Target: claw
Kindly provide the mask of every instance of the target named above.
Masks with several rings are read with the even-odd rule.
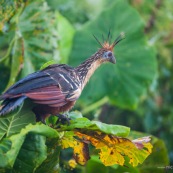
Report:
[[[68,123],[66,124],[70,125],[70,120],[72,119],[68,118],[68,115],[66,114],[57,114],[56,117],[57,115],[58,119],[56,123],[56,124],[60,123],[64,124]]]

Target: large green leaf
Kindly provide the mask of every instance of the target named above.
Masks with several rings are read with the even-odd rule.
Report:
[[[58,22],[56,19],[56,15],[53,11],[49,11],[49,7],[47,5],[43,0],[40,1],[36,1],[29,4],[23,9],[23,11],[19,17],[17,25],[19,29],[19,31],[24,41],[24,64],[23,75],[25,75],[32,72],[37,69],[39,69],[42,64],[52,59],[59,61],[57,60],[59,60],[56,55],[56,54],[58,50],[58,45],[57,41],[58,37],[58,32],[56,32],[57,28]],[[30,67],[28,68],[25,67]]]
[[[130,128],[123,126],[119,125],[115,125],[107,124],[96,121],[90,121],[89,119],[85,118],[80,118],[80,117],[70,121],[70,125],[65,125],[61,126],[61,131],[71,130],[80,129],[83,131],[99,131],[108,134],[110,134],[123,137],[129,136],[128,135],[130,131]],[[75,112],[72,113],[75,114]]]
[[[46,172],[53,173],[60,172],[57,170],[60,170],[60,167],[56,165],[59,163],[59,157],[61,149],[61,145],[60,147],[58,142],[57,144],[57,139],[53,140],[54,139],[48,139],[46,144],[47,144],[48,147],[47,152],[47,157],[44,161],[36,171],[36,173],[41,173]]]
[[[13,171],[23,173],[30,173],[35,171],[42,163],[46,158],[47,156],[47,147],[45,143],[46,143],[46,139],[44,136],[40,135],[32,134],[28,134],[30,135],[27,135],[23,144],[16,159],[13,167]]]
[[[24,157],[32,162],[32,166],[30,165],[32,167],[31,169],[38,167],[43,161],[46,157],[45,149],[45,139],[40,136],[43,136],[51,138],[57,138],[58,140],[59,135],[57,131],[43,124],[37,123],[39,124],[34,125],[30,124],[28,125],[20,131],[20,133],[13,135],[8,138],[5,138],[1,141],[0,146],[0,168],[12,168],[16,159],[19,153],[19,158]],[[18,160],[15,166],[17,170],[21,164],[22,168],[27,160],[23,160],[24,164]],[[38,135],[34,136],[33,136],[27,137],[27,133],[33,133]],[[24,155],[28,152],[28,158]],[[28,146],[29,143],[32,146]],[[33,139],[29,140],[30,137]],[[23,151],[25,148],[25,154],[24,151]],[[34,160],[34,156],[36,157]]]
[[[73,65],[79,65],[81,61],[92,55],[97,49],[97,44],[91,36],[92,33],[99,35],[107,33],[111,26],[111,31],[114,37],[117,37],[122,31],[126,33],[126,39],[124,40],[115,47],[115,56],[117,57],[117,61],[116,65],[108,64],[104,65],[96,72],[87,86],[80,99],[82,103],[86,104],[90,104],[98,100],[106,95],[108,95],[111,103],[117,105],[121,107],[130,108],[135,108],[141,96],[146,93],[147,88],[151,83],[156,76],[156,67],[155,51],[147,44],[146,39],[143,32],[144,24],[142,20],[136,11],[124,0],[118,0],[109,8],[104,11],[94,20],[86,24],[86,25],[76,32],[74,39],[74,46],[73,46],[69,61]]]
[[[26,102],[22,108],[21,107],[21,111],[19,108],[19,111],[16,111],[11,115],[3,117],[0,118],[0,141],[3,137],[7,136],[6,137],[13,135],[11,134],[19,133],[22,128],[23,128],[30,123],[34,123],[35,121],[35,115],[30,109],[30,103]]]

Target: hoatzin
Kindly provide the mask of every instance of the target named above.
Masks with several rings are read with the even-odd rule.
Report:
[[[29,99],[34,102],[32,110],[36,116],[36,120],[44,122],[45,118],[51,115],[55,115],[58,116],[65,112],[70,110],[74,105],[76,101],[79,97],[84,87],[94,72],[102,63],[107,62],[116,63],[116,60],[113,54],[113,49],[116,44],[124,38],[122,33],[113,43],[109,43],[110,33],[109,31],[107,42],[106,40],[103,44],[94,36],[95,38],[102,47],[94,54],[80,65],[74,68],[69,66],[65,64],[57,64],[51,65],[42,70],[38,71],[34,73],[30,74],[13,85],[4,93],[0,96],[0,100],[4,100],[1,105],[0,116],[3,116],[7,114],[12,111],[23,103],[25,99]]]

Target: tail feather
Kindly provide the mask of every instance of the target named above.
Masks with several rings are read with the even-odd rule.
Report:
[[[21,96],[21,97],[10,99],[5,99],[2,104],[2,106],[0,112],[0,116],[2,116],[9,113],[22,104],[23,102],[27,97],[25,96]]]

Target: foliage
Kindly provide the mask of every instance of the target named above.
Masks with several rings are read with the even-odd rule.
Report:
[[[171,160],[170,166],[173,162],[173,143],[170,139],[173,134],[172,126],[171,124],[173,117],[172,105],[173,97],[172,93],[173,83],[172,75],[173,75],[172,69],[173,61],[172,47],[173,43],[172,24],[173,19],[171,16],[173,15],[172,10],[173,1],[166,0],[164,1],[157,1],[151,0],[153,1],[143,1],[137,4],[138,3],[133,2],[135,7],[139,11],[141,15],[146,21],[146,26],[149,26],[149,29],[147,31],[147,35],[150,40],[150,44],[154,44],[157,49],[157,56],[159,67],[158,66],[159,72],[159,76],[157,81],[155,81],[153,90],[150,94],[145,100],[139,108],[141,110],[136,111],[138,116],[141,116],[143,114],[144,121],[142,125],[143,126],[143,130],[149,133],[156,135],[164,140],[169,151],[169,155]],[[148,25],[152,22],[152,25]]]
[[[22,109],[22,110],[19,109],[13,116],[9,116],[9,118],[1,118],[0,125],[0,140],[5,136],[10,136],[15,133],[19,133],[23,127],[24,128],[27,124],[32,123],[36,122],[35,121],[35,117],[34,113],[30,110],[30,106],[29,104],[25,104],[23,108]]]
[[[13,168],[13,171],[20,172],[25,168],[25,171],[30,172],[36,171],[38,167],[42,167],[42,163],[46,159],[48,154],[46,150],[46,137],[50,140],[49,143],[51,143],[51,138],[56,141],[55,147],[61,147],[62,149],[72,147],[74,150],[74,158],[78,164],[85,165],[90,156],[89,154],[88,145],[90,142],[96,149],[100,149],[100,158],[104,165],[113,165],[115,164],[124,165],[125,156],[131,157],[129,163],[134,166],[138,166],[138,163],[142,163],[145,159],[151,152],[152,145],[149,143],[150,139],[138,139],[130,141],[129,139],[116,136],[114,135],[120,135],[127,136],[129,132],[129,128],[121,126],[111,125],[104,124],[104,123],[92,122],[85,118],[79,118],[70,122],[70,125],[63,125],[62,127],[55,129],[52,128],[40,123],[33,125],[28,122],[28,124],[24,126],[23,125],[26,120],[24,117],[21,121],[23,127],[20,132],[17,128],[10,128],[11,135],[7,134],[1,139],[0,152],[0,167],[5,169],[9,168],[9,169]],[[8,122],[13,123],[13,117],[16,117],[16,114],[12,116],[12,118],[1,119],[1,123]],[[45,163],[50,165],[51,160],[50,160]],[[47,145],[48,149],[50,147],[48,143]],[[111,163],[109,157],[112,157]],[[7,126],[9,124],[3,124]]]
[[[37,70],[41,67],[43,63],[53,59],[57,62],[66,62],[66,60],[70,50],[73,33],[73,28],[63,16],[61,16],[58,12],[50,11],[48,5],[42,0],[40,1],[34,1],[28,4],[21,1],[20,8],[16,8],[16,13],[10,21],[10,25],[5,22],[2,31],[3,31],[0,35],[0,40],[6,39],[10,40],[10,45],[4,56],[0,61],[5,61],[5,64],[10,67],[11,72],[8,84],[8,86],[12,84],[16,79],[20,72],[20,77],[26,76],[28,74]],[[68,30],[68,34],[64,34],[63,26]],[[10,2],[4,5],[10,6]],[[63,56],[63,61],[59,58]],[[59,45],[59,40],[62,40],[60,44]],[[17,6],[17,2],[14,2],[16,6]],[[66,50],[61,48],[66,47]]]
[[[166,157],[167,153],[165,145],[162,140],[157,139],[159,138],[152,137],[152,142],[154,149],[153,147],[152,153],[146,160],[143,164],[137,167],[131,167],[129,164],[127,167],[123,167],[116,165],[108,167],[105,167],[101,162],[98,157],[99,156],[93,155],[91,158],[87,163],[86,168],[86,172],[94,173],[98,171],[98,172],[111,173],[117,172],[120,173],[128,172],[132,173],[147,172],[156,172],[157,169],[157,172],[158,173],[162,173],[165,171],[162,169],[158,169],[160,167],[164,167],[164,166],[169,164],[168,157]],[[132,138],[139,138],[145,135],[139,132],[131,131],[129,137]],[[160,152],[158,154],[158,150],[162,152]]]
[[[61,1],[53,0],[29,1],[17,0],[1,0],[0,5],[0,62],[1,80],[0,91],[2,91],[17,80],[34,71],[53,63],[67,63],[75,66],[94,53],[98,47],[91,35],[97,35],[100,41],[102,33],[105,38],[110,28],[114,40],[123,30],[126,34],[126,39],[116,46],[114,53],[118,61],[115,66],[107,64],[99,68],[83,92],[81,97],[77,103],[77,107],[90,119],[85,118],[78,112],[70,112],[71,122],[69,126],[65,125],[55,126],[56,118],[52,117],[46,120],[49,126],[37,123],[28,103],[8,117],[0,119],[0,172],[49,172],[73,172],[91,172],[134,172],[164,172],[157,167],[169,165],[167,147],[172,159],[173,153],[171,138],[172,134],[172,83],[172,29],[172,1],[167,0],[163,1],[125,0],[100,0],[92,2],[88,0]],[[149,134],[153,134],[166,141],[166,148],[163,141],[152,136],[153,152],[146,160],[151,151],[151,145],[145,137]],[[116,125],[109,125],[104,123],[119,124],[129,126],[134,130],[147,132],[148,134],[131,133],[127,139],[130,129],[124,126]],[[141,162],[146,161],[141,165],[137,166]],[[144,145],[143,150],[138,149]],[[101,124],[98,120],[105,122]],[[69,148],[73,148],[72,152]],[[88,120],[93,119],[98,121]]]

